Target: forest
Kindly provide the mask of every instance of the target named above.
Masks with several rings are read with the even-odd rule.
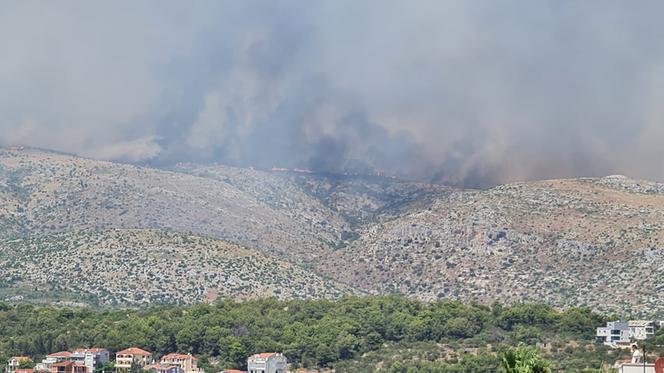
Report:
[[[170,352],[191,353],[199,356],[199,364],[211,373],[226,368],[244,368],[249,355],[260,352],[275,351],[283,352],[294,367],[317,368],[335,368],[337,372],[371,371],[379,365],[387,372],[484,372],[499,371],[500,359],[517,347],[534,349],[556,369],[567,371],[597,370],[603,365],[625,356],[593,341],[596,327],[605,323],[608,318],[585,308],[574,308],[561,311],[542,304],[486,305],[453,301],[423,302],[397,297],[383,296],[379,297],[348,297],[337,300],[290,300],[262,299],[237,302],[227,301],[189,306],[165,306],[131,309],[73,308],[0,303],[0,359],[20,354],[32,356],[35,361],[52,352],[82,347],[104,347],[113,352],[134,345],[151,351],[158,356]],[[660,333],[652,344],[664,344],[664,334]]]

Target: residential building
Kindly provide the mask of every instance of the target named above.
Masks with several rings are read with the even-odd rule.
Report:
[[[41,363],[38,363],[35,367],[35,371],[51,371],[52,365],[58,363],[70,360],[72,354],[68,351],[62,351],[47,355],[45,359],[43,359]]]
[[[162,357],[160,361],[160,365],[174,365],[180,367],[186,373],[201,373],[204,371],[202,369],[197,367],[197,358],[190,354],[183,354],[171,353]]]
[[[244,371],[233,369],[226,369],[228,370],[224,370],[219,373],[246,373],[248,372]]]
[[[73,351],[70,358],[73,362],[82,364],[86,366],[86,373],[93,373],[96,368],[102,366],[110,361],[110,354],[108,350],[103,348],[86,348],[81,349],[77,349]]]
[[[631,337],[635,340],[644,340],[654,336],[658,326],[657,322],[648,320],[631,320],[628,322],[630,329]]]
[[[129,370],[133,365],[144,366],[150,364],[153,360],[151,352],[136,347],[132,347],[127,349],[116,352],[116,358],[115,365],[116,369],[121,370]]]
[[[52,363],[50,371],[52,373],[87,373],[87,368],[84,364],[76,362],[69,360],[58,362],[59,363]]]
[[[143,368],[145,372],[146,371],[149,371],[157,373],[184,373],[184,370],[180,367],[176,365],[149,364],[151,365],[147,365]]]
[[[248,373],[286,373],[287,365],[287,359],[283,354],[274,352],[272,353],[262,353],[253,355],[248,358]]]
[[[35,371],[35,370],[31,368],[29,369],[16,369],[15,373],[34,373]]]
[[[636,320],[624,321],[621,320],[617,321],[607,322],[606,327],[601,327],[597,328],[596,338],[605,344],[613,346],[621,346],[629,345],[634,342],[640,340],[644,340],[655,335],[656,332],[659,327],[657,321],[643,320]]]
[[[22,363],[28,363],[32,362],[32,358],[25,356],[16,356],[12,357],[8,360],[7,365],[6,372],[9,373],[16,373]]]
[[[597,329],[596,336],[597,340],[602,342],[608,345],[629,345],[631,342],[631,334],[629,325],[627,321],[613,321],[607,323],[606,327],[598,327]]]

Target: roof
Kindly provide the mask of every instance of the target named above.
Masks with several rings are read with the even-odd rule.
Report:
[[[221,371],[224,373],[246,373],[246,371],[244,371],[233,369],[228,369],[226,370]]]
[[[164,356],[163,356],[161,360],[167,360],[186,359],[192,359],[196,360],[198,359],[194,356],[190,354],[189,354],[170,353]]]
[[[49,357],[71,357],[72,353],[68,351],[61,351],[59,352],[58,352],[47,355]]]
[[[278,353],[274,352],[271,352],[267,353],[261,353],[253,355],[253,357],[262,358],[267,358],[274,357],[278,355]]]
[[[159,370],[167,370],[172,368],[176,368],[178,366],[173,365],[155,364],[151,364],[143,367],[143,370],[148,370],[152,369]]]
[[[646,320],[630,320],[628,323],[630,327],[641,327],[652,326],[654,323],[654,321]]]
[[[76,349],[72,352],[77,353],[100,353],[108,350],[104,348],[98,348],[94,347],[96,348],[82,348]]]
[[[16,369],[15,372],[18,373],[33,373],[35,370],[31,368],[29,369]]]
[[[29,361],[33,360],[29,357],[27,356],[14,356],[10,359],[13,359],[21,361],[29,360]]]
[[[148,356],[153,354],[150,352],[137,347],[132,347],[117,352],[116,355],[131,355]]]

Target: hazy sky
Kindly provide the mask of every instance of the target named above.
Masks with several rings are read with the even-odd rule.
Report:
[[[484,185],[514,180],[620,173],[664,181],[664,1],[561,0],[543,1],[439,0],[217,1],[168,1],[58,2],[5,1],[0,4],[0,145],[26,145],[71,152],[95,158],[162,165],[180,161],[216,162],[261,167],[305,167],[329,171],[378,169],[401,176],[469,185]]]

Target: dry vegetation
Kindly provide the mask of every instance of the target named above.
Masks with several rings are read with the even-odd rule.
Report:
[[[44,247],[49,239],[60,243],[57,249],[75,256],[82,246],[67,244],[82,230],[102,238],[114,229],[161,229],[219,238],[255,249],[268,256],[293,263],[370,293],[397,293],[428,300],[446,298],[516,301],[545,301],[556,306],[590,306],[601,311],[663,316],[664,310],[664,184],[614,177],[507,184],[483,191],[455,189],[429,184],[396,181],[390,179],[278,173],[228,167],[181,164],[168,171],[95,161],[40,150],[0,150],[0,235],[19,238],[28,247]],[[224,287],[211,284],[229,281],[225,276],[184,288],[194,294],[186,299],[244,294],[240,291],[224,293]],[[188,248],[198,252],[201,267],[214,265],[206,245]],[[114,255],[102,256],[96,270],[114,274],[116,265],[103,266],[104,261],[114,262]],[[167,264],[159,265],[152,276],[165,278],[170,273]],[[166,299],[169,287],[158,290],[158,299]],[[142,253],[153,252],[148,247],[135,243]],[[102,303],[126,296],[110,294]],[[150,301],[151,294],[130,302]],[[238,273],[251,272],[251,268],[237,267]],[[336,290],[317,294],[336,297]],[[282,297],[301,295],[284,291]],[[48,270],[54,264],[43,262]]]
[[[333,298],[352,293],[348,288],[286,262],[267,257],[253,250],[219,240],[170,232],[146,230],[109,230],[105,231],[82,231],[0,241],[0,278],[5,279],[5,291],[13,290],[20,295],[22,289],[34,289],[41,297],[52,298],[61,293],[68,294],[74,300],[105,305],[184,304],[214,300],[218,297],[240,299],[269,296],[285,299],[300,298]]]

